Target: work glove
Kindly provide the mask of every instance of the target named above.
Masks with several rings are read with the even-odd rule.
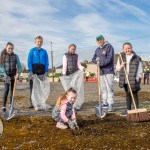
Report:
[[[97,57],[96,60],[98,67],[100,64],[100,57]]]
[[[43,80],[46,80],[48,76],[48,72],[45,72],[44,75]]]
[[[4,78],[5,83],[10,84],[11,82],[11,78],[6,74],[5,73]]]
[[[46,77],[48,77],[48,72],[45,72],[44,75]]]
[[[75,117],[72,121],[74,124],[75,128],[79,129],[79,126],[78,126],[76,118]]]
[[[44,75],[38,75],[37,77],[42,81],[46,78],[45,77]]]
[[[73,121],[69,119],[67,123],[68,123],[68,124],[71,129],[75,129],[75,125]]]
[[[33,75],[33,74],[34,73],[30,72],[28,77],[30,81],[31,79],[32,81]]]

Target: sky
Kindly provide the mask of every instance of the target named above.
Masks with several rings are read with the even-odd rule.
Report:
[[[65,52],[67,52],[69,44],[74,43],[78,47],[76,52],[79,56],[81,62],[85,60],[91,61],[95,50],[98,46],[96,42],[96,36],[102,34],[105,38],[105,40],[109,41],[112,45],[114,47],[115,53],[122,51],[122,46],[124,42],[131,42],[133,46],[133,50],[137,53],[148,58],[150,54],[149,50],[150,48],[150,5],[150,0],[40,0],[0,0],[0,7],[1,5],[0,14],[0,51],[4,49],[8,41],[12,42],[15,46],[14,52],[19,55],[21,62],[27,65],[27,59],[29,51],[31,48],[35,47],[34,38],[40,35],[44,38],[43,48],[47,50],[49,57],[50,68],[51,66],[51,57],[50,53],[51,49],[51,41],[52,43],[52,49],[54,57],[54,66],[56,67],[62,64],[62,57]]]

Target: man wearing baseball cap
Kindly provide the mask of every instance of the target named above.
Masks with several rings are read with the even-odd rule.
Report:
[[[97,64],[100,68],[100,78],[101,94],[102,102],[102,107],[108,108],[108,111],[113,111],[113,105],[114,101],[113,97],[114,93],[113,94],[114,88],[114,50],[111,44],[106,41],[105,40],[103,35],[99,35],[96,37],[96,41],[99,46],[96,50],[92,60],[93,63]]]

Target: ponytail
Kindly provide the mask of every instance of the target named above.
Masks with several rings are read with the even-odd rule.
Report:
[[[0,61],[0,65],[3,65],[4,63],[5,58],[6,54],[6,49],[5,49],[1,52]]]

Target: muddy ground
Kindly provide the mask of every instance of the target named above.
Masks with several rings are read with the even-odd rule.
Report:
[[[49,150],[56,149],[65,150],[69,149],[74,150],[79,149],[80,150],[110,149],[114,150],[118,149],[123,150],[132,149],[141,150],[150,149],[150,122],[132,123],[128,123],[124,117],[120,117],[118,114],[126,108],[125,101],[124,92],[122,89],[118,88],[118,84],[115,85],[115,96],[114,113],[109,113],[104,119],[100,119],[95,116],[95,105],[98,104],[97,87],[96,83],[85,83],[85,102],[81,110],[78,112],[77,119],[80,129],[78,130],[70,130],[72,129],[62,130],[56,129],[56,123],[52,120],[51,115],[51,110],[47,111],[37,111],[28,109],[29,101],[29,92],[27,84],[21,84],[19,85],[15,95],[15,108],[19,111],[16,117],[8,121],[2,120],[4,124],[4,133],[0,141],[0,149],[3,150],[12,149],[16,149],[20,150],[22,149],[29,150],[27,149],[35,150]],[[150,85],[142,85],[142,89],[139,94],[140,100],[140,106],[145,107],[150,111]],[[51,92],[47,103],[53,106],[55,102],[58,95],[64,91],[60,83],[52,83],[51,86]],[[2,102],[2,86],[0,83],[0,102]]]

